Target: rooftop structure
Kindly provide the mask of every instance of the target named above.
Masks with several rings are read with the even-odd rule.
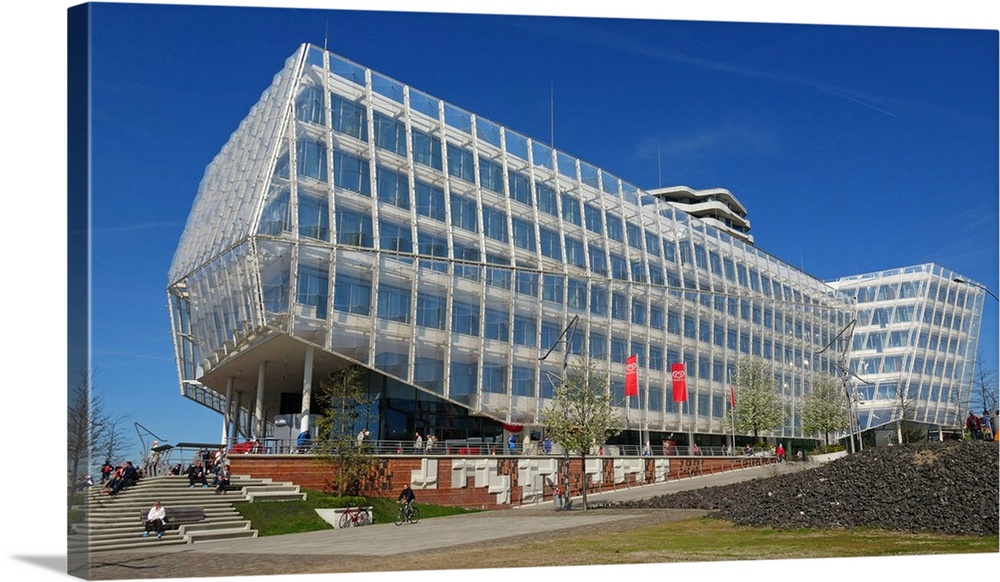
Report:
[[[750,223],[747,217],[747,210],[731,192],[722,188],[696,190],[686,186],[674,186],[649,190],[650,195],[668,202],[677,208],[747,243],[753,244],[754,239],[750,232]]]

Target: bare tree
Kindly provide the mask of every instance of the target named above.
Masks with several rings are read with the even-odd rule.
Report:
[[[367,393],[361,381],[361,368],[356,365],[349,365],[331,374],[321,382],[315,395],[316,408],[322,414],[315,423],[316,436],[312,440],[312,451],[319,461],[332,468],[331,478],[327,480],[327,488],[341,496],[347,494],[360,494],[364,479],[371,469],[374,459],[366,443],[359,445],[355,442],[354,431],[359,426],[358,421],[366,415],[372,402],[367,399]]]
[[[554,388],[552,400],[542,415],[552,437],[568,451],[574,451],[579,455],[586,476],[586,459],[589,448],[603,445],[607,439],[620,433],[620,419],[614,410],[607,375],[597,374],[595,363],[586,358],[569,367],[559,385]],[[583,509],[587,510],[587,484],[583,483],[582,496]]]
[[[972,387],[970,396],[969,407],[978,414],[985,410],[994,413],[998,408],[998,391],[997,370],[986,368],[983,364],[985,359],[984,355],[980,350],[976,361],[973,376]]]
[[[73,484],[77,483],[82,473],[90,468],[92,456],[100,453],[100,445],[104,440],[108,430],[109,418],[105,411],[104,396],[97,392],[92,381],[92,375],[86,370],[81,370],[79,382],[69,389],[67,412],[67,456],[70,493]]]
[[[783,408],[777,392],[773,371],[769,363],[760,357],[749,356],[740,358],[737,362],[735,385],[734,389],[736,405],[732,411],[737,431],[752,432],[755,442],[758,438],[760,431],[772,430],[781,424],[783,419]]]
[[[841,379],[833,375],[816,373],[810,378],[810,388],[804,400],[802,411],[802,430],[804,434],[824,434],[824,444],[830,445],[830,434],[844,429],[849,426],[849,417]]]
[[[121,423],[131,418],[128,415],[109,419],[94,444],[95,456],[99,457],[103,456],[103,459],[94,459],[95,461],[102,460],[108,460],[114,465],[116,461],[121,460],[122,455],[127,443],[127,440],[123,433],[124,428]]]

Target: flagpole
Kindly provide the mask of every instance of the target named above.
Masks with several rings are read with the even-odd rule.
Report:
[[[731,420],[732,432],[731,442],[732,452],[736,454],[735,441],[735,396],[734,387],[732,381],[732,370],[728,369],[727,371],[729,378]]]

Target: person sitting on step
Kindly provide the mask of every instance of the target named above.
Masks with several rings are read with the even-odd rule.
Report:
[[[217,475],[217,485],[215,491],[216,494],[225,494],[226,491],[230,483],[231,475],[230,464],[224,464]]]
[[[194,488],[196,483],[201,483],[203,488],[207,488],[208,486],[207,479],[204,468],[200,460],[195,460],[194,464],[190,465],[187,471],[187,475],[189,480],[189,488]]]

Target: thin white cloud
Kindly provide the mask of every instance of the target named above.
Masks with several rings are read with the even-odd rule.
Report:
[[[175,222],[155,222],[151,223],[146,223],[113,227],[93,228],[90,233],[94,235],[103,234],[112,234],[124,232],[130,232],[155,229],[164,228],[173,228],[179,225]]]
[[[718,71],[749,78],[755,78],[777,84],[805,88],[828,94],[892,117],[899,117],[896,113],[875,103],[886,103],[888,99],[849,88],[823,83],[777,71],[743,66],[721,60],[714,60],[696,56],[665,46],[666,39],[658,36],[659,43],[650,42],[642,38],[617,34],[605,26],[591,26],[577,22],[588,22],[568,20],[563,26],[548,28],[541,32],[564,38],[572,42],[582,42],[606,51],[617,51],[713,71]],[[681,37],[681,45],[701,44],[707,48],[712,48],[689,37]]]

